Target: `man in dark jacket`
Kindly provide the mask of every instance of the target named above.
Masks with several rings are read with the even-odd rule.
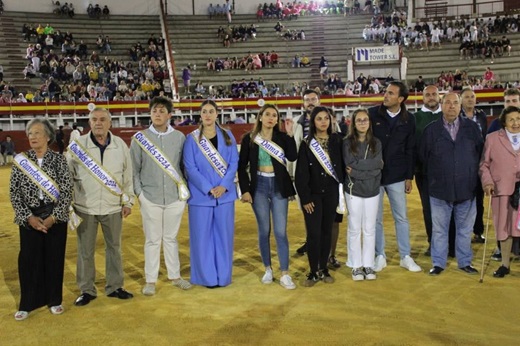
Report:
[[[442,100],[442,107],[443,117],[427,126],[424,132],[419,152],[427,173],[433,227],[432,232],[431,255],[433,267],[430,271],[430,275],[439,275],[446,267],[448,252],[448,234],[450,218],[453,212],[456,229],[456,255],[459,269],[469,274],[479,273],[471,264],[473,255],[471,247],[471,235],[476,215],[476,207],[475,196],[479,178],[478,173],[480,157],[483,146],[483,139],[477,124],[470,119],[460,116],[461,102],[459,95],[455,93],[447,93]]]
[[[429,85],[424,88],[423,93],[423,105],[421,109],[415,113],[416,127],[416,149],[415,172],[414,177],[420,195],[423,211],[423,215],[425,227],[429,244],[431,244],[432,229],[432,225],[428,186],[428,182],[426,173],[423,169],[423,164],[418,156],[418,152],[424,130],[427,125],[442,118],[442,109],[440,103],[440,98],[438,88],[434,85]],[[450,222],[449,257],[455,257],[455,226],[454,221]],[[429,245],[425,253],[426,257],[431,255],[431,245]]]
[[[412,272],[418,272],[423,271],[415,262],[410,255],[410,248],[409,223],[407,215],[406,194],[411,193],[414,168],[414,158],[416,127],[414,115],[406,110],[405,102],[408,96],[408,89],[404,83],[397,81],[391,81],[384,95],[383,105],[369,108],[369,116],[373,129],[373,133],[382,143],[384,165],[382,173],[379,208],[376,229],[376,247],[375,251],[376,257],[374,269],[377,273],[386,267],[386,255],[384,250],[383,211],[383,201],[385,190],[388,195],[395,223],[397,241],[400,255],[400,266]]]
[[[460,115],[469,119],[475,122],[481,132],[483,139],[485,139],[487,132],[487,115],[483,110],[476,107],[476,94],[470,87],[463,89],[460,95],[461,99],[461,108]],[[484,243],[485,240],[483,236],[484,228],[483,218],[484,212],[484,194],[480,182],[476,192],[476,207],[477,213],[475,223],[473,227],[473,231],[474,235],[473,242],[478,243]]]

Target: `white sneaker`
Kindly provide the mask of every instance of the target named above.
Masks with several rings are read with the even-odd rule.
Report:
[[[375,259],[374,268],[373,268],[375,272],[379,272],[383,270],[387,265],[387,263],[386,258],[382,255],[378,255]]]
[[[352,270],[352,279],[355,281],[363,281],[365,278],[364,272],[363,272],[362,268],[356,268]]]
[[[54,306],[50,307],[50,312],[55,315],[58,315],[63,314],[64,310],[64,307],[61,305],[56,305],[58,306]]]
[[[368,268],[364,268],[364,271],[366,280],[375,280],[377,278],[375,272],[372,268],[366,267]]]
[[[190,282],[181,278],[177,278],[179,279],[173,279],[172,281],[172,285],[178,287],[183,290],[188,290],[192,288],[192,286]]]
[[[142,294],[148,296],[150,296],[155,295],[156,291],[155,288],[155,284],[153,283],[146,283],[142,290]]]
[[[29,316],[29,312],[25,311],[17,311],[14,316],[15,320],[20,321],[24,320]]]
[[[273,281],[273,275],[272,270],[271,268],[267,268],[264,275],[263,276],[261,282],[264,284],[271,284]]]
[[[296,288],[296,286],[292,280],[292,279],[287,273],[280,278],[280,285],[286,289],[287,289],[291,290]]]
[[[402,259],[400,261],[400,266],[412,272],[421,272],[422,270],[422,268],[416,264],[412,258],[408,255],[407,255]]]

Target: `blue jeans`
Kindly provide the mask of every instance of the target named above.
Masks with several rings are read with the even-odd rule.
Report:
[[[393,217],[395,223],[396,235],[398,247],[401,259],[410,254],[410,245],[409,224],[407,214],[407,209],[405,189],[405,181],[399,182],[387,185],[381,186],[379,197],[379,208],[377,216],[375,254],[376,256],[383,255],[386,259],[386,255],[384,250],[385,244],[383,225],[383,206],[384,194],[386,190],[388,196]]]
[[[430,196],[430,201],[433,227],[432,230],[431,255],[433,266],[437,266],[442,268],[446,267],[448,252],[448,236],[450,219],[453,211],[453,215],[455,222],[456,233],[455,246],[455,253],[458,263],[459,268],[471,265],[473,255],[471,247],[471,237],[476,216],[476,205],[475,198],[459,202],[450,202],[434,198]]]
[[[272,215],[274,232],[280,264],[280,269],[287,272],[289,261],[289,247],[287,235],[288,198],[283,198],[277,186],[276,187],[275,177],[266,177],[258,175],[256,189],[253,198],[253,202],[252,206],[256,217],[258,226],[259,246],[263,263],[265,267],[271,267],[270,237],[271,229],[271,213]]]

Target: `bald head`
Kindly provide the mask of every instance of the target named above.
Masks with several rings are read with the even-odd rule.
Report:
[[[470,88],[464,88],[461,93],[460,95],[462,103],[462,106],[466,112],[466,114],[471,113],[473,113],[472,112],[476,105],[476,95],[474,91]]]
[[[440,98],[438,88],[434,85],[430,85],[426,87],[425,87],[423,91],[423,103],[425,107],[426,108],[433,112],[437,110],[439,107],[440,102]]]

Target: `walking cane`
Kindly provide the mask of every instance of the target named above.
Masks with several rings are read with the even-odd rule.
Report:
[[[490,216],[491,204],[492,195],[490,193],[489,197],[489,200],[487,210],[487,217],[485,233],[485,238],[483,255],[482,262],[481,274],[480,278],[479,283],[483,283],[484,270],[484,266],[486,254],[486,250],[488,237],[488,232],[490,220]]]

